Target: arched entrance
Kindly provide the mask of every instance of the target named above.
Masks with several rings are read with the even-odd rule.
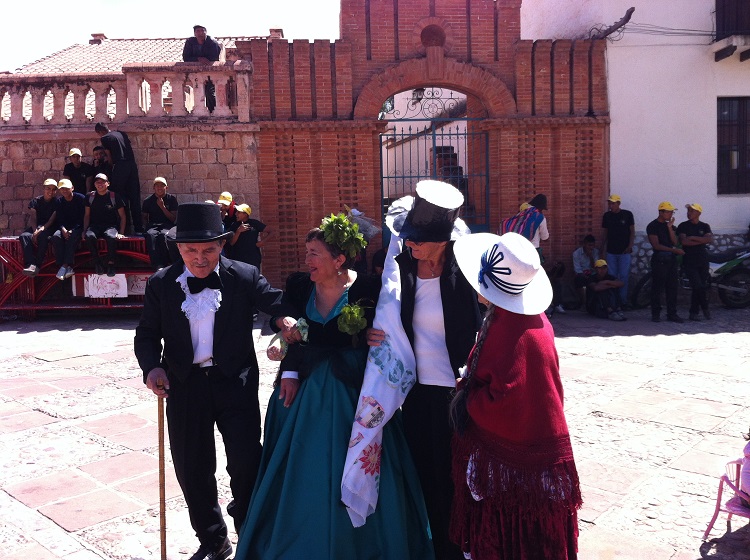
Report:
[[[380,134],[381,192],[384,212],[393,200],[412,193],[417,182],[429,178],[445,181],[455,186],[464,196],[464,205],[461,212],[462,217],[473,231],[488,231],[490,218],[489,189],[489,140],[487,132],[478,129],[478,123],[485,118],[485,111],[474,97],[451,89],[429,86],[403,91],[386,99],[378,116],[379,120],[387,121],[386,130]]]

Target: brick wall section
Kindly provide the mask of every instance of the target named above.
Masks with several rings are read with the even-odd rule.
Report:
[[[260,193],[260,205],[264,210],[263,221],[277,232],[264,249],[263,273],[274,283],[281,284],[290,273],[304,268],[304,237],[311,227],[316,227],[324,216],[342,211],[344,204],[357,208],[367,215],[380,217],[379,156],[377,149],[378,134],[382,125],[376,122],[364,123],[347,123],[330,121],[311,123],[260,122],[258,165],[259,181],[262,186]]]

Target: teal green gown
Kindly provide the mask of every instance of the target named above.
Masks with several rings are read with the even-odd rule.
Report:
[[[380,474],[380,493],[377,508],[362,527],[354,528],[341,499],[341,479],[367,355],[363,329],[355,347],[351,336],[338,331],[337,318],[343,305],[369,299],[369,316],[373,314],[379,283],[369,278],[358,278],[327,317],[321,317],[314,305],[314,286],[307,275],[295,275],[289,280],[285,297],[310,324],[308,344],[291,346],[281,370],[299,369],[302,382],[290,408],[284,408],[277,386],[271,397],[266,415],[263,451],[259,473],[246,519],[240,534],[235,560],[270,560],[279,559],[402,560],[434,558],[427,517],[419,482],[403,433],[399,411],[384,428]]]

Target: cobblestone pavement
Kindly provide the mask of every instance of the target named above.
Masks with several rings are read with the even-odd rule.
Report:
[[[721,514],[707,542],[700,540],[714,509],[718,480],[727,460],[739,457],[744,444],[741,434],[750,428],[750,310],[715,309],[713,321],[686,324],[652,323],[648,311],[632,311],[624,324],[594,319],[575,311],[553,317],[566,394],[566,409],[585,500],[580,516],[580,558],[585,559],[750,559],[750,525],[736,517],[728,533],[725,514]],[[0,324],[0,555],[1,559],[132,560],[159,558],[157,408],[155,398],[144,388],[132,351],[134,316],[44,318],[31,322],[13,320]],[[169,461],[167,465],[167,540],[170,559],[184,560],[198,547]],[[264,358],[270,332],[256,329],[256,346],[261,364],[261,404],[270,396],[275,367]],[[230,498],[222,452],[217,473],[223,507]]]

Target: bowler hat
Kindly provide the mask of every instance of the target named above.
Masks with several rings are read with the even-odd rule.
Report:
[[[232,235],[232,231],[224,233],[220,211],[218,205],[207,203],[185,203],[180,205],[176,223],[175,242],[180,243],[200,243],[224,239]]]

